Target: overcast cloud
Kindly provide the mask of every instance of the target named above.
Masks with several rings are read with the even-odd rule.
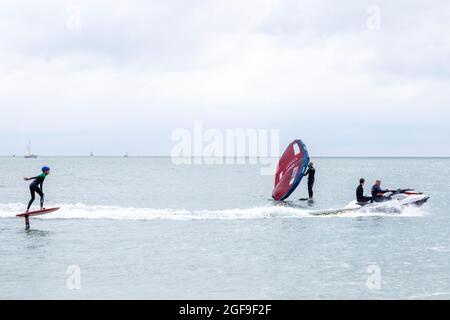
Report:
[[[303,139],[313,155],[450,156],[450,1],[344,1],[247,0],[81,1],[46,1],[0,0],[0,107],[2,122],[0,129],[0,154],[22,154],[28,139],[32,139],[35,152],[41,154],[120,154],[126,151],[138,155],[170,154],[172,131],[178,128],[191,129],[194,120],[200,120],[205,128],[280,128],[282,146],[296,138]],[[374,10],[379,21],[379,27],[372,25]]]

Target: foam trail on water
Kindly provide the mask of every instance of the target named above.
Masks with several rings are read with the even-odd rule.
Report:
[[[33,219],[100,219],[123,220],[200,220],[215,219],[222,220],[245,219],[287,218],[296,218],[309,216],[308,211],[300,208],[291,208],[276,206],[268,206],[240,209],[241,208],[218,210],[196,210],[174,209],[142,208],[107,206],[89,206],[80,203],[76,204],[67,204],[53,205],[62,208],[58,211],[51,214],[33,217]],[[18,213],[23,211],[25,205],[18,203],[11,204],[0,204],[0,218],[14,217]]]
[[[109,206],[91,206],[80,203],[75,204],[55,204],[54,207],[62,207],[59,211],[46,215],[33,217],[33,219],[93,219],[116,220],[227,220],[250,219],[289,218],[324,218],[337,217],[348,218],[377,216],[396,217],[417,217],[424,216],[425,212],[420,208],[412,207],[404,208],[399,212],[391,213],[387,212],[353,211],[343,212],[337,215],[311,215],[313,211],[301,208],[272,205],[248,208],[240,208],[216,210],[193,210],[179,209],[157,208],[141,208]],[[0,204],[0,218],[11,218],[24,211],[25,205],[21,203],[11,203],[9,204]]]
[[[426,213],[422,208],[418,207],[414,207],[405,207],[398,210],[400,211],[390,211],[392,212],[386,211],[387,212],[380,211],[364,210],[352,211],[344,212],[338,216],[343,218],[348,217],[352,218],[361,217],[378,217],[376,216],[384,217],[422,217],[426,215]]]

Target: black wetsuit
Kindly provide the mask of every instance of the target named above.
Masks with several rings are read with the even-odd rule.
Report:
[[[43,173],[35,177],[30,178],[30,180],[33,180],[29,187],[30,188],[31,198],[28,205],[27,210],[29,210],[31,206],[35,199],[35,192],[36,194],[37,192],[40,197],[40,205],[42,209],[44,202],[43,183],[47,174]]]
[[[315,168],[311,167],[309,167],[309,168],[305,174],[305,176],[308,176],[308,187],[309,199],[313,199],[313,194],[314,196],[313,189],[315,181]]]
[[[386,200],[386,199],[383,195],[385,193],[389,192],[389,190],[382,190],[380,186],[376,185],[375,184],[372,188],[372,192],[371,192],[373,200],[373,201],[377,202],[381,202]],[[381,193],[382,195],[380,195]]]
[[[362,185],[361,184],[357,187],[356,192],[356,196],[357,202],[362,203],[368,202],[372,201],[372,197],[368,197],[364,196],[364,189]]]

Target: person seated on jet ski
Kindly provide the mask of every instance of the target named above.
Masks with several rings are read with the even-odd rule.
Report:
[[[360,183],[356,190],[356,198],[358,203],[363,203],[372,202],[373,200],[373,198],[364,196],[364,189],[365,179],[363,178],[361,178],[359,182],[361,182]]]
[[[380,202],[388,200],[388,198],[383,195],[388,192],[392,192],[394,190],[388,190],[390,189],[384,190],[381,187],[381,180],[377,180],[375,184],[372,188],[372,195],[373,201],[378,202]]]

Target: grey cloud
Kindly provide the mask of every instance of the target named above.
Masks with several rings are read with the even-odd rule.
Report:
[[[395,152],[395,146],[386,138],[396,132],[400,134],[417,125],[421,134],[413,137],[417,140],[433,139],[429,153],[445,149],[446,143],[436,138],[449,135],[450,105],[449,84],[450,21],[448,1],[384,1],[377,1],[382,13],[382,29],[375,31],[366,29],[367,7],[372,1],[347,1],[338,4],[334,1],[257,0],[197,1],[72,1],[3,1],[0,13],[0,109],[8,108],[3,127],[3,134],[52,136],[53,146],[61,146],[58,136],[69,135],[73,144],[78,143],[73,130],[109,132],[116,130],[122,132],[135,128],[142,131],[127,136],[130,142],[140,134],[152,134],[162,140],[174,127],[188,126],[197,118],[209,126],[281,128],[286,138],[304,136],[323,150],[332,150],[337,136],[355,152],[368,152],[363,140],[353,139],[362,130],[369,130],[367,136],[373,143],[373,150]],[[67,30],[67,6],[72,3],[81,8],[81,30]],[[59,121],[46,132],[32,125],[43,110]],[[381,144],[371,132],[378,124],[384,129]],[[147,153],[167,151],[169,141],[164,141]],[[413,141],[405,142],[406,153],[415,150]],[[88,134],[79,134],[80,146],[88,140]],[[11,148],[0,144],[0,154]]]

